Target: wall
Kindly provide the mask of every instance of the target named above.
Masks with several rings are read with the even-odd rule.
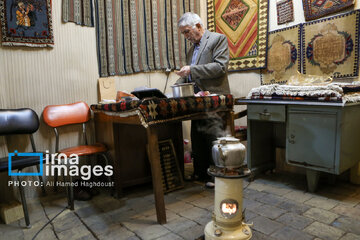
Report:
[[[75,102],[81,100],[91,104],[97,102],[97,89],[98,69],[96,51],[96,37],[94,28],[82,27],[72,23],[62,24],[61,19],[61,1],[52,1],[53,7],[53,24],[55,40],[55,48],[40,49],[19,47],[0,47],[0,108],[13,108],[28,107],[32,108],[41,116],[42,109],[47,105]],[[149,87],[156,87],[163,91],[166,81],[166,74],[160,73],[140,73],[127,76],[115,77],[117,89],[131,91],[136,87],[145,85]],[[259,70],[228,73],[231,90],[235,97],[245,97],[252,87],[260,86],[260,77]],[[276,18],[276,0],[269,0],[269,30],[271,31],[304,22],[304,17],[301,0],[294,0],[295,22],[278,26]],[[47,126],[41,124],[39,132],[34,135],[39,150],[54,149],[54,134]],[[6,155],[8,151],[12,152],[15,148],[15,142],[19,142],[19,138],[10,138],[0,137],[0,156]],[[67,130],[60,147],[66,147],[79,142],[79,136],[70,134]],[[177,77],[174,73],[171,73],[167,84],[166,93],[172,92],[170,86],[176,81]],[[206,24],[206,0],[201,0],[201,16]],[[22,147],[16,147],[20,151],[29,149],[29,141],[20,142]],[[246,125],[245,118],[236,124]],[[236,106],[234,110],[238,111],[246,107]],[[188,137],[189,130],[185,127],[185,137]],[[360,8],[360,1],[356,1],[356,8]]]

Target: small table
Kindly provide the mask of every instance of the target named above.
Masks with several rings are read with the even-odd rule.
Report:
[[[286,158],[286,162],[291,165],[305,168],[308,185],[308,190],[312,192],[316,191],[320,172],[325,172],[338,175],[350,168],[360,161],[360,103],[327,102],[284,100],[263,100],[235,99],[235,105],[247,105],[247,116],[248,120],[247,137],[247,159],[249,167],[254,174],[258,172],[275,168],[275,148],[280,147],[285,148]]]
[[[181,121],[205,118],[212,113],[220,113],[224,118],[227,124],[232,126],[230,114],[233,108],[233,99],[232,95],[215,95],[217,96],[195,97],[169,98],[155,98],[140,100],[125,101],[117,103],[107,104],[97,104],[91,105],[94,115],[97,141],[105,143],[108,147],[114,161],[114,173],[116,187],[121,189],[121,179],[119,178],[120,168],[120,162],[129,160],[119,157],[118,153],[123,146],[116,145],[116,125],[135,125],[140,126],[146,130],[146,134],[148,150],[148,157],[150,162],[157,217],[157,221],[161,224],[166,224],[166,215],[163,192],[161,167],[158,141],[158,137],[161,132],[161,127],[173,124],[181,124]],[[182,136],[182,132],[177,130],[171,134]],[[183,151],[176,154],[181,156],[181,161],[183,162]],[[134,135],[134,138],[142,137]],[[183,146],[181,141],[181,150]]]

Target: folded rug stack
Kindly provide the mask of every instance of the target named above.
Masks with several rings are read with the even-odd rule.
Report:
[[[263,99],[286,100],[315,101],[347,102],[360,102],[360,83],[353,84],[331,83],[332,84],[323,85],[315,86],[317,85],[308,86],[310,85],[303,86],[271,84],[273,85],[265,85],[258,87],[252,89],[248,94],[247,99]]]

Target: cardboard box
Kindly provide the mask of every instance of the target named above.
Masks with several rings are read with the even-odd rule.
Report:
[[[24,216],[22,205],[21,203],[17,202],[9,202],[11,203],[1,204],[0,205],[0,216],[2,220],[5,224],[8,224],[23,218]]]

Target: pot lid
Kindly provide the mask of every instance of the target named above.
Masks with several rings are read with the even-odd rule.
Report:
[[[228,136],[224,137],[216,138],[218,139],[213,142],[216,143],[222,143],[220,144],[229,143],[239,143],[240,141],[240,140],[232,136]]]
[[[196,84],[193,82],[189,82],[191,83],[178,83],[171,86],[172,87],[188,86],[191,85],[189,86],[194,85]]]

